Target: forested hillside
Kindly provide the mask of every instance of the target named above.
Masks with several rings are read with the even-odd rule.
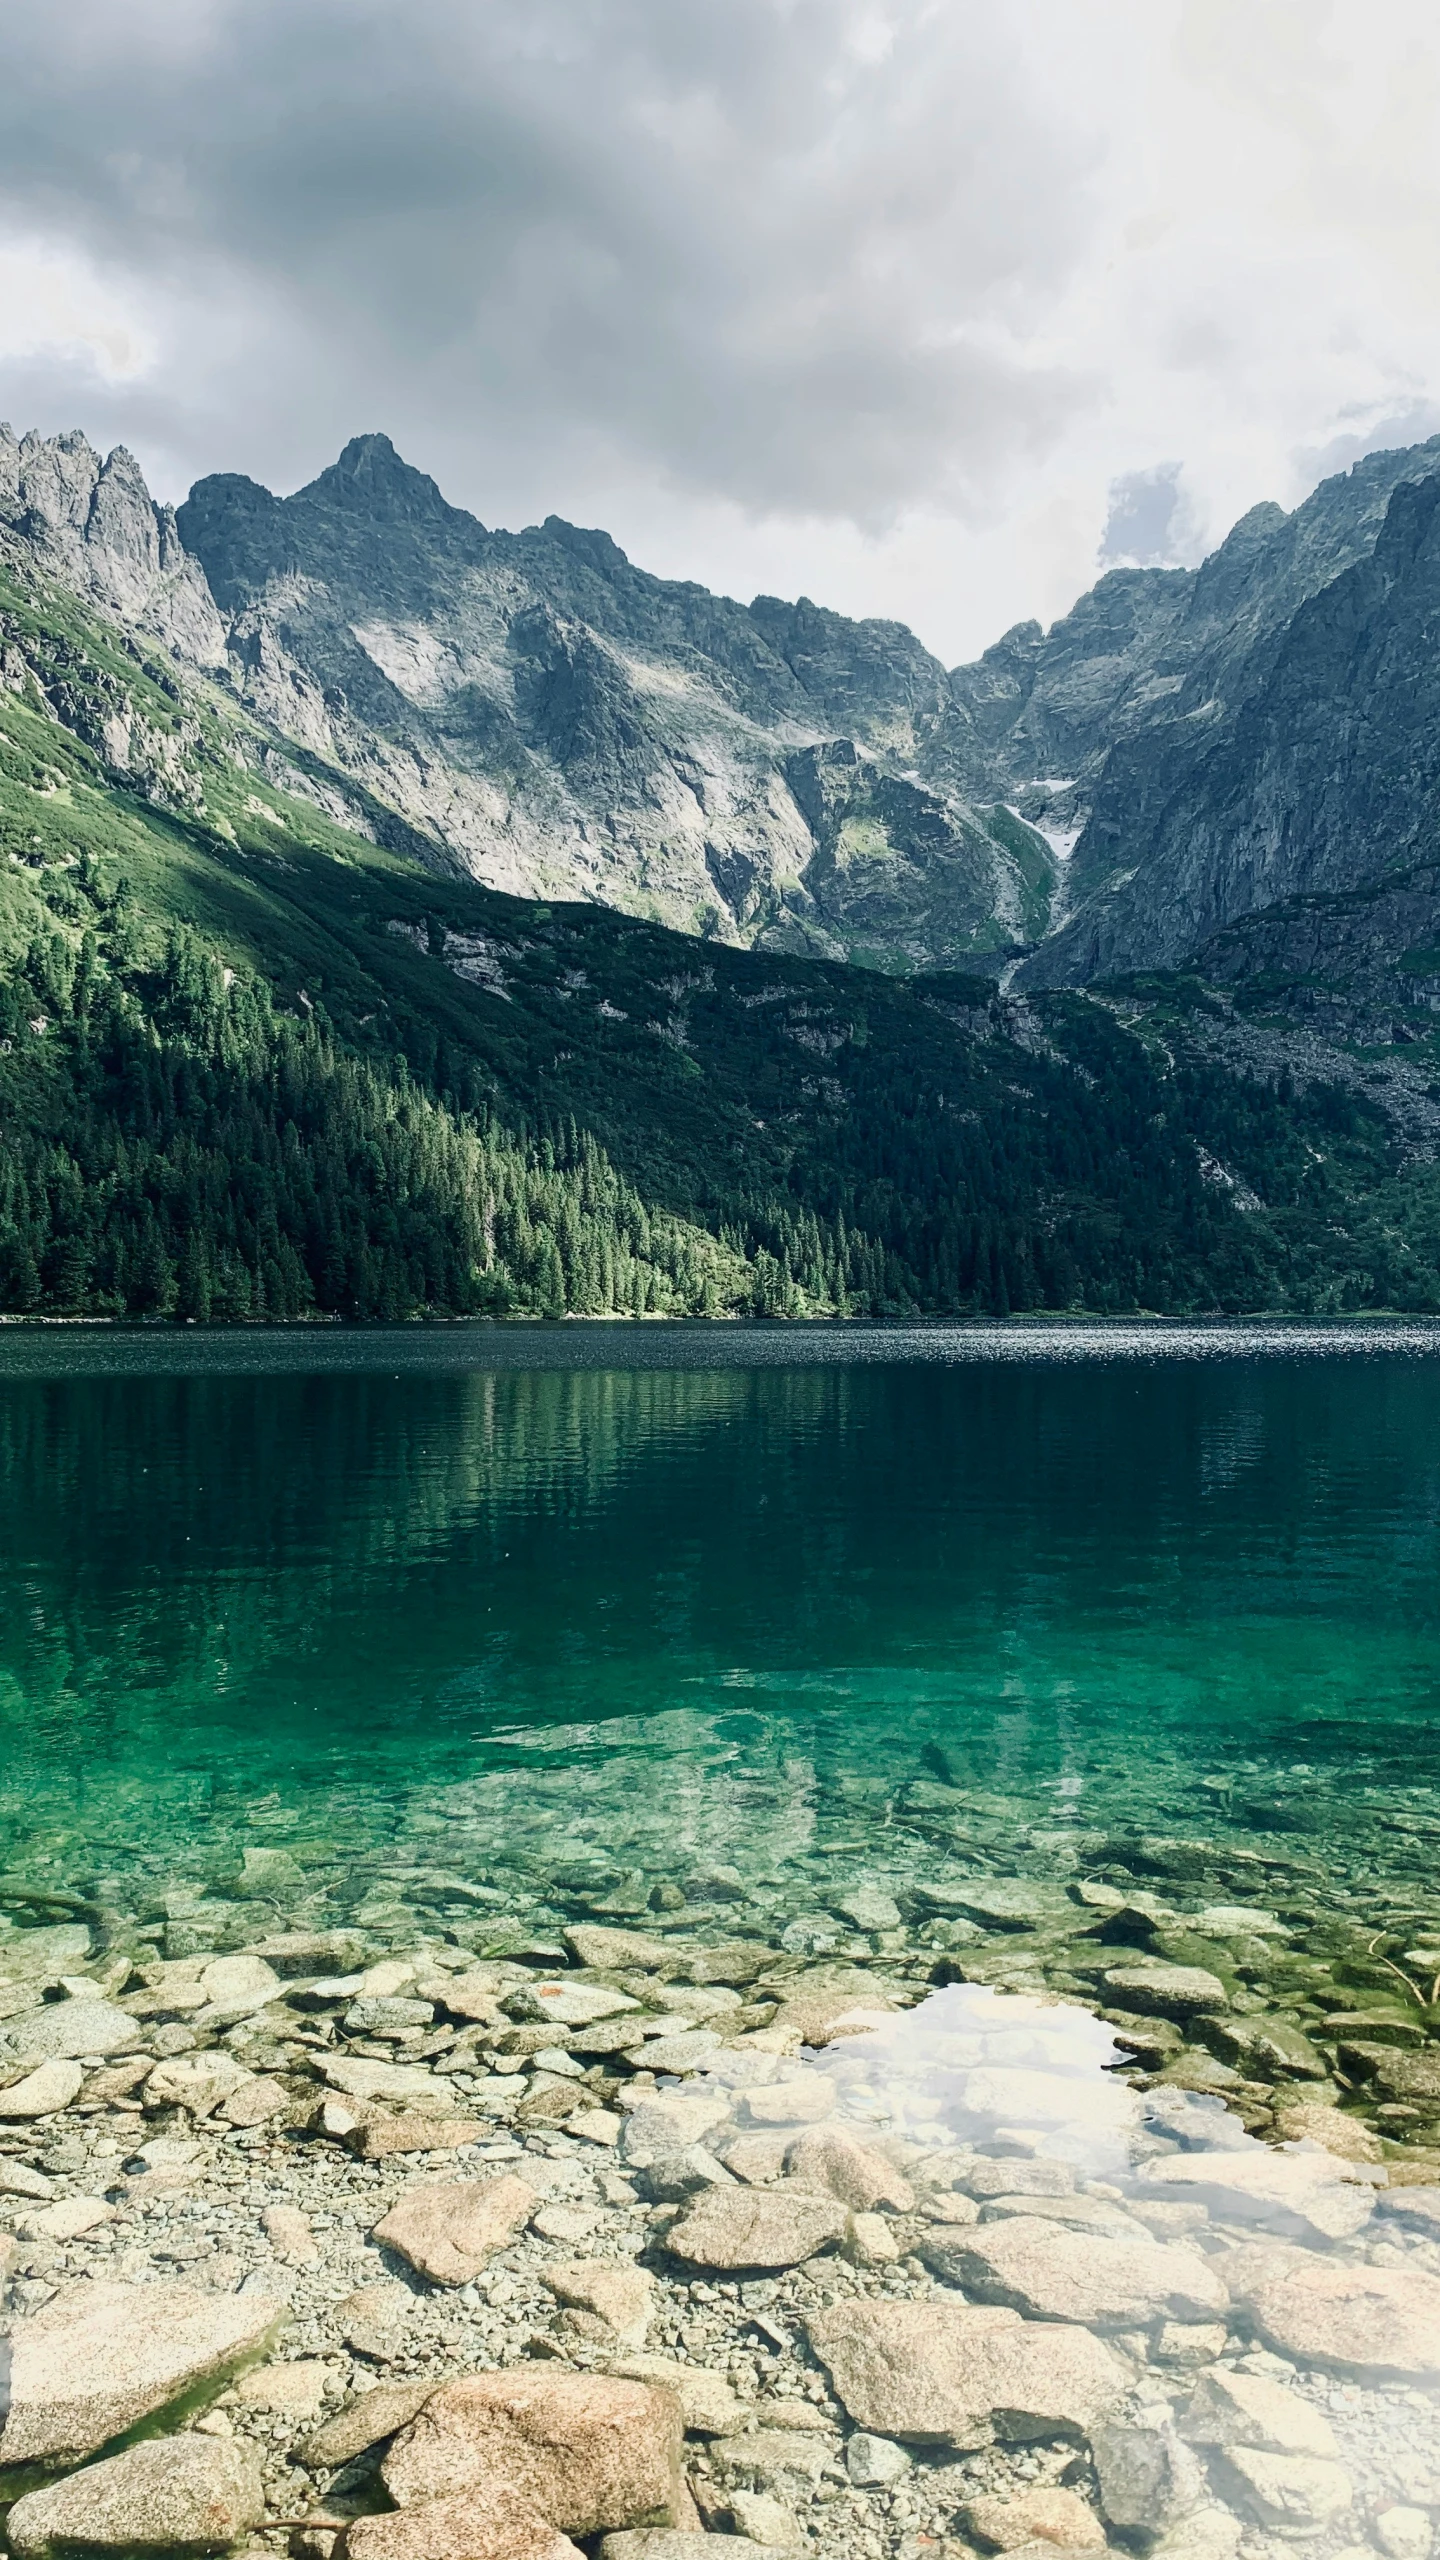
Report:
[[[702,943],[595,908],[506,898],[416,859],[398,819],[242,713],[225,694],[89,612],[12,550],[0,593],[0,1309],[227,1319],[499,1313],[831,1313],[1440,1308],[1440,1203],[1422,1078],[1397,1109],[1303,1060],[1248,1062],[1226,1003],[1186,982],[1013,1001],[978,976],[895,977]]]

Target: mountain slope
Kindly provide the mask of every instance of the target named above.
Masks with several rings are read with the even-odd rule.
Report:
[[[1066,877],[1067,919],[1023,970],[1029,984],[1085,983],[1120,970],[1172,966],[1195,955],[1212,934],[1282,898],[1356,887],[1416,855],[1433,780],[1430,605],[1438,560],[1430,531],[1440,480],[1440,438],[1406,453],[1370,456],[1290,515],[1257,508],[1176,595],[1175,617],[1156,640],[1154,619],[1123,693],[1107,705],[1090,738],[1088,776],[1067,803],[1086,819]]]
[[[199,482],[179,514],[153,504],[129,455],[0,430],[0,521],[30,572],[128,628],[160,693],[199,678],[248,770],[314,802],[339,827],[431,869],[528,897],[577,899],[678,928],[706,944],[855,962],[892,973],[989,965],[1033,990],[1195,964],[1313,1019],[1318,987],[1329,1038],[1389,1019],[1417,1036],[1418,953],[1440,941],[1440,919],[1421,911],[1436,760],[1431,623],[1440,442],[1365,459],[1293,512],[1256,507],[1198,570],[1113,571],[1050,630],[1020,625],[973,666],[946,672],[904,627],[761,597],[748,606],[638,571],[607,537],[551,520],[518,534],[490,532],[372,435],[287,500],[234,476]],[[101,714],[92,744],[139,788],[203,787],[165,725]],[[1353,916],[1331,966],[1318,947],[1317,899],[1369,897],[1370,960],[1357,976]],[[1410,884],[1400,900],[1369,896],[1399,872]],[[1283,922],[1298,899],[1307,918],[1292,948]]]
[[[518,535],[486,530],[376,435],[357,438],[319,479],[284,501],[241,477],[202,479],[178,514],[179,530],[228,620],[228,650],[242,697],[268,721],[392,803],[476,878],[519,894],[591,898],[714,939],[902,967],[945,965],[1031,940],[1046,918],[1053,866],[1039,837],[1017,857],[1012,833],[955,795],[942,753],[926,756],[952,716],[946,672],[900,624],[862,623],[762,597],[752,607],[639,572],[608,537],[551,519]],[[814,820],[816,759],[827,769],[824,821]]]
[[[1248,1066],[1222,1009],[1168,987],[1117,1009],[1070,994],[1009,1003],[988,979],[938,975],[907,981],[821,961],[708,946],[594,906],[519,902],[384,845],[335,818],[358,786],[273,736],[218,683],[180,676],[52,584],[25,545],[0,547],[0,1308],[227,1317],[502,1312],[1005,1312],[1027,1307],[1202,1309],[1437,1306],[1435,1136],[1418,1093],[1393,1106],[1317,1067]]]

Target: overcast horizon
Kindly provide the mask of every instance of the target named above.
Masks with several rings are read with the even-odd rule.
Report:
[[[1440,430],[1440,31],[1413,0],[1380,0],[1365,16],[1321,0],[1012,1],[1003,25],[963,0],[732,0],[724,15],[689,0],[165,0],[75,0],[64,14],[0,27],[0,416],[134,449],[157,495],[179,499],[198,475],[232,469],[287,491],[316,476],[353,434],[378,430],[488,525],[520,526],[553,513],[607,530],[642,567],[743,597],[765,590],[906,622],[948,663],[973,656],[1021,618],[1055,619],[1112,562],[1193,562],[1261,499],[1290,506],[1361,453]]]

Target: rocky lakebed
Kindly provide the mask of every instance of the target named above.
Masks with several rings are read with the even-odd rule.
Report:
[[[1417,1817],[1379,1902],[1359,1874],[1324,1890],[1316,1862],[1177,1841],[1031,1855],[1027,1874],[964,1858],[921,1781],[910,1830],[816,1849],[805,1891],[777,1902],[737,1865],[556,1868],[525,1900],[494,1862],[368,1864],[265,1819],[206,1869],[162,1855],[98,1868],[50,1852],[0,1882],[0,2513],[14,2560],[237,2552],[344,2560],[698,2560],[703,2545],[870,2560],[1115,2550],[1145,2560],[1429,2560],[1440,2510],[1440,1898],[1428,1898],[1429,1830]]]

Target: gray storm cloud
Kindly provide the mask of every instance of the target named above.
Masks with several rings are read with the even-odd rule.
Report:
[[[175,473],[237,466],[286,484],[316,468],[356,426],[381,424],[481,513],[558,499],[569,480],[639,478],[760,513],[843,518],[874,533],[915,505],[967,512],[1052,438],[1084,392],[1083,375],[1025,351],[1048,295],[1059,289],[1084,235],[1085,151],[1043,119],[1015,44],[982,9],[905,0],[885,11],[831,0],[365,0],[73,0],[65,11],[9,12],[0,34],[0,216],[16,231],[67,243],[167,314],[157,361],[132,383],[85,386],[64,359],[11,363],[0,390],[23,422],[58,423],[85,388],[83,423],[168,455]]]

